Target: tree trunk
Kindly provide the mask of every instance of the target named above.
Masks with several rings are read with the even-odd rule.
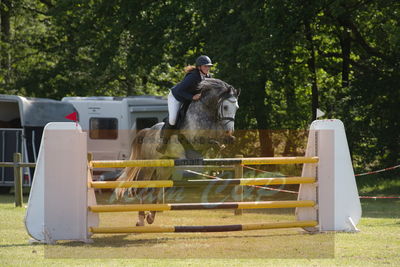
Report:
[[[308,65],[310,73],[310,78],[312,86],[312,103],[311,107],[312,111],[312,121],[316,119],[317,118],[316,113],[318,106],[319,108],[318,97],[318,89],[317,76],[316,67],[315,50],[312,35],[310,24],[307,21],[305,24],[305,32],[306,38],[308,42],[308,48],[310,55],[309,59],[308,60]]]
[[[9,51],[10,47],[10,28],[11,6],[11,0],[2,0],[0,3],[0,38],[1,42],[0,63],[0,68],[3,72],[5,74],[6,82],[9,80],[10,70],[10,55]]]
[[[342,50],[342,88],[347,88],[349,85],[350,62],[351,42],[350,30],[346,26],[343,30],[343,32],[342,37],[340,41]]]
[[[126,96],[132,96],[136,94],[135,89],[135,84],[134,77],[128,74],[127,73],[125,82],[126,86]]]
[[[266,82],[265,78],[261,78],[253,84],[254,94],[253,92],[254,110],[254,115],[256,119],[259,136],[261,155],[259,156],[268,157],[274,157],[274,151],[272,143],[272,131],[268,122],[267,116],[270,111],[268,107],[265,103],[265,100],[267,96],[265,89]]]

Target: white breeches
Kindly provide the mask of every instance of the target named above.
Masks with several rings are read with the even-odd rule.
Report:
[[[177,119],[178,113],[182,103],[177,100],[173,95],[171,91],[170,92],[168,96],[168,104],[169,120],[169,124],[171,125],[175,125]]]

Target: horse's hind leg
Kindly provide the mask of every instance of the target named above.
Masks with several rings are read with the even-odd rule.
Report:
[[[146,216],[146,220],[148,224],[152,224],[154,222],[156,214],[156,211],[150,211]],[[152,196],[151,202],[154,204],[157,203],[159,203],[159,194],[161,191],[160,189],[156,189],[155,188],[154,193]]]
[[[160,178],[170,177],[171,176],[171,172],[170,170],[166,171],[164,170],[160,172],[157,172],[155,169],[155,172],[151,176],[157,180],[160,180]],[[161,189],[159,188],[155,190],[154,198],[152,198],[152,203],[159,203],[159,200],[163,198],[164,196],[164,191]],[[156,214],[156,211],[149,211],[151,212],[146,215],[146,220],[148,224],[150,224],[154,223],[155,218]]]
[[[149,188],[137,188],[136,191],[136,195],[140,201],[140,204],[144,204],[146,201],[145,199],[149,197]],[[149,180],[149,179],[154,171],[153,168],[142,168],[139,173],[137,179],[138,180]],[[145,224],[146,215],[145,211],[139,211],[138,216],[138,220],[136,224],[136,226],[144,226]]]
[[[139,211],[138,214],[138,220],[136,224],[136,226],[144,226],[145,224],[145,218],[146,216],[145,211]],[[139,189],[135,192],[139,192],[138,196],[140,201],[140,204],[144,204],[144,195],[146,194],[147,188],[142,188],[144,189]]]
[[[145,212],[143,211],[139,211],[138,222],[137,220],[136,226],[144,226],[145,222],[144,223],[145,217]]]
[[[146,202],[145,199],[152,203],[156,203],[157,199],[157,197],[154,192],[154,189],[144,188],[139,191],[141,191],[140,198],[140,203],[143,204]],[[154,222],[155,216],[156,211],[149,211],[151,212],[146,214],[146,212],[144,211],[140,211],[139,214],[138,221],[136,225],[137,226],[144,226],[145,222],[145,220],[149,223],[147,224],[151,224]]]

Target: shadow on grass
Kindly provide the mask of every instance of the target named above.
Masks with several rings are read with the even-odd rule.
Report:
[[[360,191],[360,195],[371,196],[400,196],[400,185],[390,185],[390,187],[385,187],[384,185],[380,186],[378,185],[374,185],[376,186],[366,187],[361,190]]]
[[[14,194],[8,193],[9,192],[5,193],[0,193],[0,203],[7,204],[15,203],[15,201]],[[26,204],[27,204],[29,196],[24,194],[23,199],[23,203]]]
[[[186,257],[193,258],[288,258],[334,258],[335,234],[330,233],[314,235],[297,233],[292,233],[280,234],[270,233],[272,234],[248,235],[232,235],[226,236],[205,234],[201,236],[148,237],[136,235],[137,239],[127,239],[127,235],[123,234],[110,236],[102,236],[93,238],[94,243],[90,244],[85,244],[77,242],[65,242],[59,243],[55,246],[45,246],[45,258],[134,258],[157,259],[167,258],[176,259],[181,259]],[[249,249],[251,246],[253,250]]]
[[[111,236],[107,236],[95,237],[93,239],[94,242],[90,244],[90,247],[125,247],[130,245],[137,246],[146,247],[150,245],[159,245],[165,243],[176,241],[182,242],[185,241],[208,240],[212,241],[213,240],[239,239],[258,238],[279,238],[298,237],[302,235],[314,235],[309,233],[299,231],[299,233],[287,234],[246,235],[241,235],[217,236],[215,235],[211,236],[207,236],[207,234],[213,234],[211,233],[203,233],[206,234],[202,236],[190,237],[187,236],[183,237],[162,237],[158,238],[150,237],[149,238],[127,239],[126,238],[133,235],[139,236],[144,234],[115,234]],[[72,241],[57,242],[57,246],[74,247],[84,247],[88,245],[81,242]],[[329,235],[334,236],[331,232]]]
[[[19,247],[27,247],[37,245],[44,245],[39,243],[29,244],[28,241],[26,243],[20,244],[22,243],[18,244],[14,244],[0,245],[0,248],[4,248]]]
[[[400,218],[400,199],[361,199],[362,211],[362,217],[379,218]]]

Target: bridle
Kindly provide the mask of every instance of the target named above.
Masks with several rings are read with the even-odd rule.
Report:
[[[224,95],[226,94],[223,94],[221,98],[218,100],[217,107],[217,112],[216,116],[218,121],[229,121],[226,123],[236,120],[232,117],[229,117],[224,115],[223,102],[226,101],[231,102],[229,103],[234,103],[237,101],[236,98],[234,95],[229,93],[225,97]],[[232,96],[233,97],[235,98],[235,101],[231,100]]]
[[[226,92],[221,94],[219,98],[217,103],[217,107],[215,116],[217,119],[217,121],[228,121],[225,123],[228,123],[235,120],[235,118],[234,117],[224,116],[223,103],[224,101],[228,101],[231,103],[235,103],[237,100],[237,95],[236,95],[232,93],[232,89],[231,88]],[[209,104],[204,102],[202,98],[200,98],[200,102],[209,109],[211,109],[210,105]],[[231,97],[235,98],[235,101],[229,99],[233,98]]]

